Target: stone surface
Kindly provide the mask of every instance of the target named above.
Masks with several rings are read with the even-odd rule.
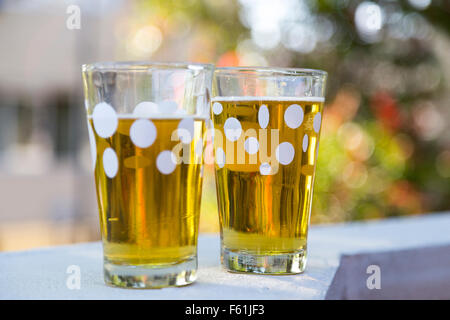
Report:
[[[341,255],[350,256],[390,252],[398,250],[411,250],[429,247],[445,246],[450,244],[450,214],[446,213],[370,222],[314,226],[310,230],[308,241],[308,264],[304,274],[289,276],[264,276],[227,273],[221,269],[219,259],[219,235],[201,235],[199,241],[199,265],[198,280],[192,285],[181,288],[169,288],[154,290],[133,290],[108,287],[104,285],[102,275],[102,248],[99,242],[47,248],[25,251],[0,253],[0,299],[257,299],[324,299],[332,283],[337,286],[349,286],[345,280],[333,279],[339,266]],[[69,290],[66,285],[68,275],[65,270],[71,265],[78,265],[81,270],[81,290]],[[355,263],[362,271],[371,260],[363,258]],[[357,296],[339,296],[343,288],[333,287],[335,294],[334,298],[352,298]],[[435,280],[448,274],[433,274]],[[438,263],[439,259],[435,258],[431,264]],[[366,281],[365,277],[360,277],[358,281]],[[421,269],[420,275],[428,274]]]

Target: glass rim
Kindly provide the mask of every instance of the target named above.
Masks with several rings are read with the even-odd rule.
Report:
[[[172,70],[214,70],[214,65],[207,63],[183,62],[171,62],[149,61],[107,61],[103,62],[98,62],[83,64],[81,65],[82,72],[97,71],[110,71],[115,72],[120,71],[139,72],[137,71],[159,70],[163,69]]]
[[[264,74],[276,76],[312,76],[327,77],[328,73],[325,71],[317,69],[301,68],[270,67],[258,67],[240,66],[238,67],[219,67],[214,69],[214,74],[222,75],[249,75],[253,74],[260,75],[264,75]]]

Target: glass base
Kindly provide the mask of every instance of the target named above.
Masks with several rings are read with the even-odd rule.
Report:
[[[288,274],[296,274],[301,273],[304,271],[306,264],[306,250],[302,249],[296,252],[291,253],[267,255],[252,254],[247,252],[239,252],[231,251],[225,248],[222,248],[221,253],[222,266],[230,272],[244,273],[267,274],[279,275]]]
[[[161,266],[131,265],[115,264],[106,259],[104,261],[104,278],[107,285],[125,288],[144,289],[184,286],[192,283],[196,280],[197,274],[197,257],[193,257],[178,264],[173,265]]]

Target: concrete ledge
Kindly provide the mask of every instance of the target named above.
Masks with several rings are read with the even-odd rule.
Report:
[[[264,276],[226,273],[220,266],[219,235],[201,235],[199,239],[199,264],[198,279],[195,284],[181,288],[168,288],[156,290],[128,290],[104,286],[102,275],[102,248],[99,242],[56,247],[25,251],[0,253],[0,299],[201,299],[205,300],[212,299],[297,299],[414,298],[418,297],[435,298],[444,297],[443,293],[448,292],[448,273],[444,266],[449,267],[450,225],[450,214],[446,213],[373,222],[341,224],[325,226],[312,226],[308,241],[308,265],[304,274],[291,276]],[[371,275],[366,273],[367,267],[376,263],[381,269],[381,290],[368,290],[366,284],[367,278]],[[70,265],[78,265],[81,271],[81,290],[71,290],[65,285],[69,275],[65,272]]]

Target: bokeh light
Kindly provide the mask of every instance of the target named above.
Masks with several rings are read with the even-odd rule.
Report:
[[[142,27],[129,36],[129,41],[127,44],[127,49],[130,55],[139,58],[147,58],[151,56],[160,46],[162,42],[163,37],[161,32],[159,28],[151,25],[146,26]]]
[[[379,38],[378,36],[383,25],[383,16],[382,11],[379,5],[373,2],[361,2],[357,7],[355,14],[355,23],[358,32],[362,40],[369,42],[376,42]]]

